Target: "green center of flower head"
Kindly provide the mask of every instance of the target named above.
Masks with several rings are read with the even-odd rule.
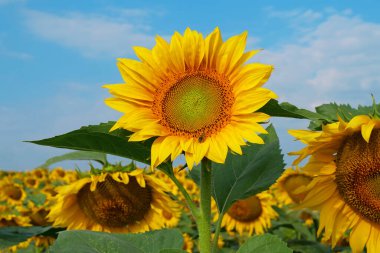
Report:
[[[86,216],[102,226],[113,227],[122,227],[142,220],[149,211],[152,198],[151,188],[147,185],[144,189],[139,185],[134,177],[130,177],[128,185],[114,180],[108,175],[104,181],[99,183],[94,191],[90,191],[90,183],[86,184],[77,194],[78,204]]]
[[[227,213],[236,220],[246,222],[253,221],[258,218],[261,214],[262,212],[262,208],[260,200],[257,196],[252,196],[246,199],[236,201],[230,208]]]
[[[372,131],[372,133],[368,144],[359,133],[355,133],[347,138],[338,151],[337,158],[336,180],[338,191],[348,205],[361,214],[365,218],[373,222],[380,224],[380,129],[376,129]]]
[[[162,111],[164,120],[173,132],[182,133],[186,133],[194,137],[199,137],[203,135],[206,137],[223,127],[228,120],[233,102],[233,96],[229,86],[222,82],[225,80],[219,80],[217,76],[207,75],[203,73],[196,73],[198,74],[188,75],[174,83],[167,91],[162,102]]]
[[[310,176],[299,174],[292,174],[294,175],[289,175],[285,180],[283,184],[283,186],[289,196],[295,203],[299,203],[300,202],[305,198],[306,194],[307,193],[295,193],[296,190],[301,186],[305,186],[310,183],[312,179]]]

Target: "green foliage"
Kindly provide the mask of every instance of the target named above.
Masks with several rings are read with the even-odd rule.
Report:
[[[51,227],[43,227],[35,226],[33,227],[1,227],[0,230],[0,249],[5,249],[9,247],[13,246],[25,241],[31,237],[38,235],[54,235],[57,231],[58,230]]]
[[[132,132],[122,129],[121,128],[111,132],[109,131],[116,122],[109,122],[107,123],[102,123],[98,125],[92,125],[83,127],[78,130],[72,131],[55,137],[34,141],[28,141],[35,144],[49,146],[59,148],[63,148],[86,151],[92,151],[114,155],[127,158],[147,164],[150,164],[150,156],[151,146],[154,140],[151,139],[143,142],[129,142],[128,139]],[[170,173],[172,173],[172,166],[170,162],[160,164],[159,168],[165,170]]]
[[[52,253],[58,252],[63,253],[81,252],[82,253],[116,253],[120,252],[147,253],[172,253],[176,252],[180,253],[183,245],[183,239],[181,233],[176,229],[171,230],[161,230],[143,233],[144,234],[113,234],[100,232],[86,231],[65,231],[60,233],[56,242],[50,249]]]
[[[284,117],[291,118],[306,119],[315,120],[324,119],[324,116],[314,112],[308,111],[310,110],[302,109],[298,108],[290,103],[284,102],[280,104],[277,100],[273,99],[271,99],[266,105],[262,107],[259,111],[267,114],[273,117]]]
[[[281,239],[274,235],[268,234],[263,234],[265,235],[255,236],[250,238],[241,246],[237,252],[238,253],[245,253],[260,252],[281,253],[292,253],[293,251],[289,248],[288,248],[286,243],[281,240]]]
[[[374,115],[374,110],[376,107],[376,111],[380,111],[380,104],[373,105],[369,106],[363,106],[359,105],[357,108],[353,108],[350,104],[341,104],[331,103],[329,104],[324,104],[316,107],[316,112],[321,115],[322,115],[322,119],[312,119],[309,126],[309,129],[316,130],[321,130],[322,125],[325,124],[336,122],[338,121],[338,116],[347,122],[351,120],[354,117],[358,115]]]
[[[284,164],[277,135],[272,125],[267,128],[268,134],[260,136],[264,139],[265,145],[254,144],[243,147],[243,156],[237,155],[229,154],[224,164],[213,163],[213,195],[216,202],[221,213],[225,213],[232,204],[237,200],[246,198],[267,189],[273,184],[283,171]]]
[[[43,164],[38,167],[47,168],[48,168],[52,165],[59,162],[70,160],[92,160],[98,162],[103,165],[107,164],[106,154],[97,152],[87,151],[75,151],[62,155],[53,157],[49,159]]]

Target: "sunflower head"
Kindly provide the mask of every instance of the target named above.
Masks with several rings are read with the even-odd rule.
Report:
[[[153,137],[157,137],[152,146],[151,163],[152,167],[156,167],[170,156],[173,161],[179,154],[184,153],[187,163],[190,168],[204,157],[220,163],[224,162],[229,149],[236,153],[241,154],[241,146],[248,141],[254,143],[264,143],[257,133],[266,133],[258,123],[268,120],[269,116],[262,113],[255,112],[276,95],[271,91],[261,87],[269,77],[273,66],[256,63],[244,64],[259,50],[244,52],[247,35],[246,31],[223,42],[218,28],[205,38],[199,32],[186,29],[184,36],[176,32],[169,42],[158,36],[155,45],[152,50],[139,47],[134,48],[140,61],[128,59],[119,59],[118,66],[125,83],[105,86],[114,97],[106,100],[106,104],[125,114],[117,122],[111,130],[121,128],[134,132],[128,141],[141,141]]]
[[[90,177],[83,178],[67,186],[63,186],[58,189],[57,204],[53,206],[48,216],[55,226],[65,226],[69,229],[82,229],[112,232],[143,232],[152,229],[157,229],[162,227],[166,224],[161,218],[162,213],[171,214],[173,220],[175,204],[163,191],[163,187],[160,181],[144,174],[142,170],[139,169],[131,172],[104,173],[100,175],[94,175]]]
[[[275,197],[278,201],[280,206],[294,203],[298,203],[302,201],[305,197],[306,193],[304,189],[312,180],[312,176],[307,174],[297,167],[296,169],[289,168],[284,171],[281,176],[277,180],[275,184],[271,188],[271,189]]]
[[[368,252],[377,252],[378,235],[380,234],[380,193],[379,189],[380,183],[380,144],[380,118],[365,115],[357,115],[347,122],[341,119],[337,122],[323,126],[322,131],[318,132],[308,131],[289,131],[292,135],[307,145],[303,150],[291,153],[300,157],[294,163],[300,162],[304,158],[311,157],[303,169],[314,174],[313,180],[307,187],[307,194],[300,207],[310,207],[320,210],[320,226],[318,232],[320,233],[324,230],[326,239],[331,239],[333,247],[340,241],[346,232],[350,230],[349,239],[352,252],[361,252],[366,245]]]
[[[256,234],[262,234],[265,230],[271,226],[271,220],[277,218],[278,215],[271,206],[275,204],[275,201],[272,196],[272,195],[267,192],[263,192],[258,194],[251,196],[245,199],[236,201],[229,209],[223,218],[222,223],[222,227],[226,228],[227,232],[231,232],[235,229],[240,235],[246,235],[250,236],[255,233]],[[214,220],[218,218],[215,216]]]

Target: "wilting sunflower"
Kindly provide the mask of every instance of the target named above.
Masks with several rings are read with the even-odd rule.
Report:
[[[277,180],[275,184],[271,186],[271,190],[280,207],[284,205],[288,205],[294,203],[298,203],[303,200],[305,196],[305,192],[298,192],[308,185],[307,184],[311,182],[312,176],[307,174],[303,172],[298,168],[295,169],[291,168],[287,168]]]
[[[104,86],[116,97],[106,99],[106,104],[124,114],[110,130],[121,128],[134,132],[128,141],[141,141],[154,137],[158,137],[153,143],[151,151],[151,166],[155,167],[171,156],[172,161],[180,154],[184,152],[187,164],[190,168],[204,157],[220,163],[224,163],[229,147],[234,153],[242,154],[241,146],[248,141],[252,143],[264,143],[257,133],[266,133],[265,129],[257,123],[269,119],[268,115],[256,111],[276,96],[272,91],[260,87],[269,79],[273,66],[257,63],[244,63],[260,50],[244,52],[246,44],[247,32],[235,36],[223,42],[218,27],[204,39],[201,33],[187,28],[183,36],[176,31],[169,43],[159,36],[156,37],[156,44],[152,50],[141,47],[135,47],[134,49],[140,61],[129,59],[118,59],[118,66],[125,83]]]
[[[80,229],[111,232],[132,232],[134,233],[163,228],[165,224],[161,217],[162,211],[171,213],[173,208],[176,208],[176,204],[163,191],[167,189],[158,180],[148,175],[145,175],[141,169],[137,169],[131,172],[127,172],[103,173],[99,175],[83,178],[69,185],[58,187],[57,204],[52,207],[48,217],[52,221],[54,226],[66,227],[69,229]]]
[[[341,119],[337,122],[323,126],[322,131],[292,130],[288,132],[308,146],[299,151],[290,153],[300,157],[293,163],[297,164],[303,159],[310,156],[309,161],[303,169],[316,175],[306,189],[307,194],[300,207],[310,207],[320,211],[320,221],[319,234],[323,231],[326,238],[331,238],[333,248],[345,232],[350,229],[349,240],[353,253],[361,252],[366,245],[368,253],[380,252],[380,129],[380,120],[366,115],[359,115],[346,122]]]
[[[256,234],[263,234],[267,228],[271,227],[271,220],[277,218],[278,215],[271,206],[275,204],[275,201],[271,195],[266,192],[262,192],[245,199],[236,201],[229,209],[223,218],[221,226],[226,228],[227,232],[235,230],[241,235],[246,235],[250,236],[255,233]],[[218,219],[215,216],[214,219]]]

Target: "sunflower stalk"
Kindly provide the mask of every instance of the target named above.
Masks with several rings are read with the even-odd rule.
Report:
[[[208,158],[203,158],[201,164],[201,180],[200,184],[201,188],[201,197],[200,202],[201,216],[199,220],[197,220],[199,235],[200,252],[205,253],[211,253],[211,193],[212,173],[211,162]]]
[[[224,213],[220,213],[219,217],[218,218],[216,225],[215,223],[215,228],[214,237],[212,243],[212,253],[216,253],[218,248],[218,241],[221,228],[221,224],[223,219]]]
[[[166,174],[176,185],[181,193],[184,197],[189,208],[195,220],[201,219],[200,218],[200,214],[199,210],[194,203],[192,199],[186,190],[176,177],[173,174],[167,173],[163,170]]]

